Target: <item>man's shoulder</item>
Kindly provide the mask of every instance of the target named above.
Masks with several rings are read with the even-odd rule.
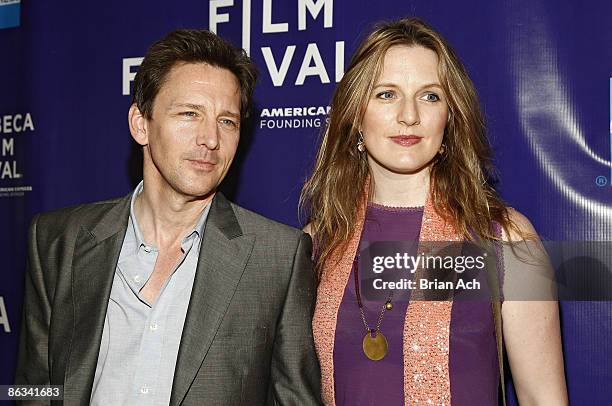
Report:
[[[75,227],[87,226],[95,224],[102,220],[108,213],[112,209],[123,203],[125,204],[129,196],[124,196],[116,198],[88,203],[69,206],[40,213],[34,219],[39,229],[50,230],[69,230]]]
[[[261,234],[270,236],[272,238],[288,238],[297,239],[304,233],[298,229],[271,219],[252,211],[230,201],[231,206],[242,229],[244,234]]]

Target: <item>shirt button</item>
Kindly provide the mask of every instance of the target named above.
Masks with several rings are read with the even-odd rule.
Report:
[[[140,389],[140,393],[144,394],[148,394],[149,392],[149,388],[145,385],[143,385]]]
[[[141,278],[140,275],[135,275],[137,276],[133,276],[135,277],[133,278],[136,283],[140,282]]]
[[[159,325],[155,322],[152,322],[150,325],[150,330],[153,331],[157,330],[158,326]]]

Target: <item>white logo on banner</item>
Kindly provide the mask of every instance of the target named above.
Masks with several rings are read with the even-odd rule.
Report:
[[[321,83],[330,83],[329,74],[318,47],[317,43],[309,43],[304,51],[297,54],[302,55],[300,68],[294,82],[296,86],[303,85],[306,77],[313,76],[318,77]],[[298,46],[290,44],[285,47],[284,52],[279,52],[276,58],[271,47],[267,46],[261,47],[261,52],[266,64],[267,69],[274,86],[279,87],[285,84],[286,75],[293,61]],[[307,12],[315,21],[323,11],[323,28],[333,28],[333,0],[298,0],[298,31],[305,31],[307,27]],[[209,5],[209,29],[216,33],[219,24],[231,22],[231,13],[221,11],[220,9],[234,6],[233,0],[210,0]],[[263,0],[262,27],[262,34],[289,32],[290,26],[288,22],[273,22],[273,13],[272,0]],[[242,1],[242,47],[250,54],[250,38],[251,8],[250,1]],[[334,79],[337,83],[342,77],[344,70],[344,41],[336,41],[335,46]]]
[[[5,305],[4,299],[1,295],[0,298],[0,325],[2,325],[5,333],[10,333],[11,331],[8,316]]]
[[[136,76],[136,72],[131,70],[132,68],[140,66],[144,58],[142,57],[136,57],[132,58],[123,58],[122,77],[122,95],[130,95],[130,85]]]
[[[273,49],[269,46],[261,46],[260,51],[264,59],[269,76],[274,86],[279,87],[285,85],[289,82],[296,86],[304,85],[306,79],[310,77],[317,78],[321,84],[331,83],[330,73],[333,73],[333,79],[336,83],[340,81],[344,73],[344,41],[335,41],[335,53],[333,62],[324,60],[322,56],[317,43],[308,43],[305,49],[300,49],[294,44],[288,44],[282,49]],[[324,28],[333,28],[333,0],[297,0],[298,7],[297,26],[298,31],[306,31],[310,16],[312,20],[321,20],[321,14]],[[232,15],[228,9],[234,7],[234,0],[209,0],[209,30],[217,34],[218,25],[230,22]],[[273,21],[273,0],[263,0],[263,9],[261,25],[261,33],[266,34],[289,32],[291,25],[287,22]],[[241,12],[242,24],[241,46],[250,54],[251,50],[251,0],[243,0]],[[142,57],[123,58],[122,95],[131,95],[130,86],[136,74],[132,69],[138,67],[142,61]],[[290,67],[299,64],[300,68],[295,78],[287,78]]]
[[[23,178],[23,175],[19,169],[20,168],[19,161],[15,158],[16,152],[15,134],[19,135],[28,132],[33,132],[35,128],[31,113],[22,113],[10,115],[0,115],[0,181],[19,179]],[[24,193],[32,190],[31,186],[11,186],[0,184],[0,197],[19,197],[24,195]]]
[[[322,123],[326,122],[330,106],[310,106],[308,107],[287,107],[265,108],[261,111],[259,124],[259,128],[275,129],[292,128],[317,128],[321,127]]]

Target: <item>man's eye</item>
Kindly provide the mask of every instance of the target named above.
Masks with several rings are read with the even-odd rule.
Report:
[[[181,112],[180,115],[187,117],[197,117],[197,113],[193,111],[184,111],[186,112]]]
[[[379,93],[375,96],[378,98],[386,100],[391,99],[394,97],[394,93],[391,91],[384,91]]]
[[[433,93],[428,93],[423,96],[423,98],[424,100],[430,102],[435,102],[440,100],[440,98],[437,94]]]
[[[220,122],[223,125],[227,127],[236,128],[238,127],[238,123],[233,120],[229,119],[221,119]]]

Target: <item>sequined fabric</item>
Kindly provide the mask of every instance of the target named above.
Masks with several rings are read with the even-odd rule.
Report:
[[[317,301],[313,318],[313,335],[321,369],[321,383],[322,399],[325,405],[335,406],[334,389],[334,378],[333,355],[335,335],[338,313],[345,288],[349,278],[355,255],[357,251],[363,227],[367,202],[367,197],[358,209],[357,218],[353,234],[348,242],[344,254],[333,255],[328,264],[323,270],[317,293]],[[366,186],[364,195],[368,197],[368,187]]]
[[[404,397],[407,404],[419,404],[450,405],[451,401],[449,365],[449,347],[452,301],[435,301],[411,300],[405,317],[403,340],[404,368]],[[354,231],[346,246],[345,250],[333,256],[331,261],[324,267],[318,290],[317,302],[313,319],[313,331],[317,353],[320,361],[322,380],[322,398],[325,405],[335,406],[333,353],[338,312],[361,236],[367,204],[368,187],[366,187],[358,212]],[[430,199],[428,199],[424,211],[419,244],[424,241],[459,241],[460,238],[453,228],[436,212]],[[423,274],[424,270],[417,270],[417,277]]]
[[[411,302],[408,307],[404,328],[404,396],[407,404],[414,404],[451,405],[451,399],[449,361],[450,325],[453,300],[437,301],[425,301],[422,292],[418,290],[413,293]],[[435,211],[431,199],[428,199],[425,208],[420,237],[419,252],[423,252],[422,242],[441,241],[459,241],[460,238],[453,228]],[[424,269],[418,269],[416,273],[417,279],[426,277]]]

